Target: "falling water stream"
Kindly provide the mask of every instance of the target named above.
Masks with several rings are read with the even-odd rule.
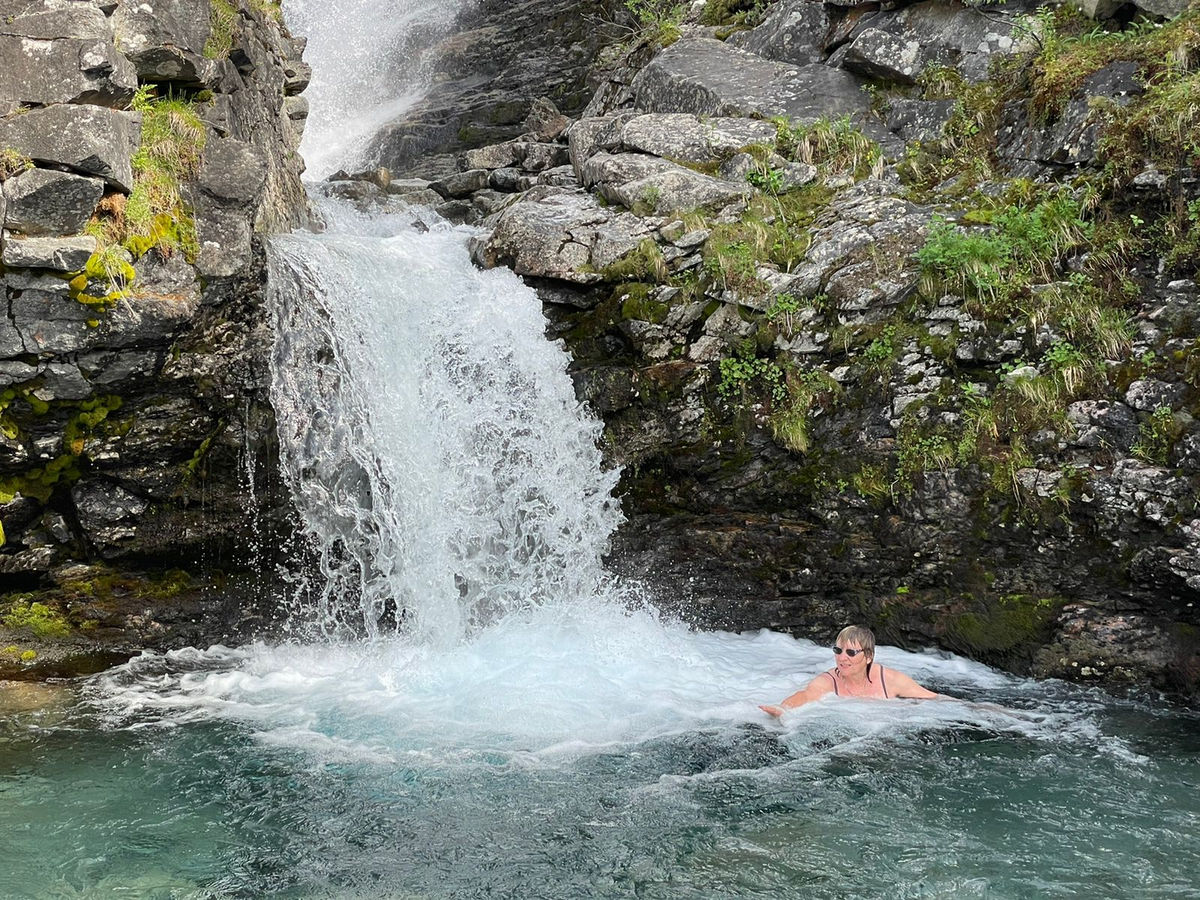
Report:
[[[273,392],[286,471],[312,554],[306,578],[295,584],[290,633],[275,641],[147,654],[78,684],[30,686],[0,707],[0,898],[461,898],[1200,897],[1200,717],[1162,704],[1012,677],[948,654],[880,648],[879,660],[960,699],[949,702],[822,701],[773,721],[759,711],[832,663],[829,650],[781,634],[698,632],[654,612],[653,593],[608,574],[601,560],[622,515],[597,445],[601,427],[574,396],[563,349],[546,340],[539,299],[508,271],[477,271],[466,252],[471,229],[450,226],[425,209],[359,213],[312,188],[319,227],[271,241],[271,299],[277,330]],[[316,6],[295,5],[293,23],[308,33],[316,86],[328,55]],[[388,21],[442,22],[448,4],[398,3]]]

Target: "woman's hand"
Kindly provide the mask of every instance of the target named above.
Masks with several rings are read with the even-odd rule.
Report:
[[[760,709],[772,716],[778,718],[782,716],[784,709],[778,706],[770,705],[759,705],[759,709]]]

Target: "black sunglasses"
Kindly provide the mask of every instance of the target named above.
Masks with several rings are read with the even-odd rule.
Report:
[[[844,648],[837,646],[833,646],[832,650],[836,656],[845,653],[848,657],[852,659],[861,653],[865,653],[868,651],[861,649],[856,649]]]

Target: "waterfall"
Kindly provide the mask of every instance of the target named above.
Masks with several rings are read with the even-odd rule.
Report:
[[[414,215],[363,217],[330,200],[321,207],[326,231],[282,236],[271,241],[270,282],[277,332],[272,395],[278,418],[283,466],[319,563],[318,618],[325,631],[404,629],[438,642],[454,640],[496,620],[539,605],[587,602],[608,590],[601,559],[621,515],[611,495],[617,474],[604,469],[597,446],[602,427],[576,400],[562,348],[546,340],[540,300],[508,270],[480,271],[472,266],[465,244],[472,230],[439,222],[418,228]]]
[[[306,162],[308,177],[321,180],[340,168],[352,169],[364,167],[363,150],[376,131],[419,101],[427,85],[430,44],[449,28],[468,0],[391,0],[385,4],[351,0],[286,0],[283,13],[292,31],[308,39],[303,57],[312,68],[312,80],[305,93],[310,110],[300,151]]]

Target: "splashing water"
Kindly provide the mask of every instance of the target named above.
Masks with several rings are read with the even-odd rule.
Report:
[[[479,272],[470,264],[465,245],[469,231],[437,223],[423,233],[397,218],[376,220],[372,228],[395,233],[364,234],[365,225],[335,205],[325,207],[328,231],[280,238],[272,244],[271,281],[279,336],[272,398],[277,410],[285,470],[321,562],[320,611],[327,629],[347,622],[345,600],[355,599],[361,626],[374,635],[380,622],[443,644],[502,617],[549,602],[577,606],[605,593],[607,585],[600,558],[621,516],[610,495],[617,475],[603,470],[596,444],[600,426],[579,407],[561,350],[545,340],[538,297],[508,271]]]
[[[310,110],[300,150],[307,164],[307,177],[320,180],[341,168],[361,168],[367,164],[363,154],[378,128],[401,115],[422,99],[428,80],[428,49],[434,38],[446,32],[468,0],[392,0],[382,9],[361,0],[287,0],[282,9],[292,32],[307,36],[304,57],[314,72],[305,94]]]

